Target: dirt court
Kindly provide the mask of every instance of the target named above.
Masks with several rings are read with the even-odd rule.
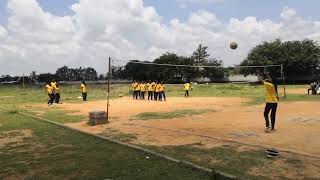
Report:
[[[93,127],[86,124],[86,120],[79,123],[71,123],[66,125],[92,133],[97,134],[112,130],[122,133],[126,133],[135,134],[138,138],[132,143],[161,146],[168,145],[183,145],[202,142],[201,143],[208,147],[217,146],[216,142],[209,139],[218,139],[231,140],[243,143],[274,148],[300,154],[320,157],[320,111],[316,111],[315,107],[320,106],[320,102],[292,102],[280,103],[278,107],[276,127],[276,132],[272,133],[264,133],[264,129],[265,123],[263,118],[263,114],[264,105],[250,106],[242,105],[249,99],[230,97],[202,97],[182,98],[176,97],[170,98],[165,102],[134,100],[128,97],[116,99],[110,101],[110,123]],[[204,114],[188,116],[181,118],[168,119],[138,120],[132,120],[138,114],[144,112],[168,112],[183,109],[211,109],[216,111]],[[107,105],[106,101],[89,101],[84,103],[74,104],[65,103],[58,106],[67,110],[78,110],[80,114],[87,116],[89,111],[96,110],[106,110]]]

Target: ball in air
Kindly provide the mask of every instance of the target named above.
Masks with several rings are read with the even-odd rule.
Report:
[[[236,42],[231,42],[230,44],[230,48],[233,50],[237,49],[238,45]]]

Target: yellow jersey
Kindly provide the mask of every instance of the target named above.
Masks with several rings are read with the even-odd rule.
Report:
[[[60,93],[60,90],[61,86],[55,86],[55,91],[56,93]]]
[[[191,84],[189,83],[185,83],[184,86],[185,91],[186,90],[190,90],[191,88]]]
[[[135,83],[132,83],[131,87],[132,85],[132,90],[136,91],[137,85],[139,84]]]
[[[56,82],[51,82],[52,90],[54,92],[56,88]]]
[[[48,95],[49,94],[53,94],[53,87],[49,85],[46,85]]]
[[[139,86],[140,88],[141,93],[142,92],[146,92],[146,84],[141,83]]]
[[[80,85],[82,93],[87,93],[87,86],[83,84],[81,84],[81,87]]]
[[[155,92],[160,92],[160,84],[156,84],[155,88]]]
[[[265,94],[266,103],[278,103],[277,93],[275,87],[272,83],[266,82],[264,80],[264,84],[266,91],[266,96]]]
[[[153,87],[151,83],[147,83],[146,87],[147,85],[147,90],[149,91],[153,91]]]
[[[165,85],[161,84],[159,86],[159,91],[161,92],[165,91]]]
[[[152,89],[152,91],[156,91],[156,85],[158,85],[154,82],[151,83]]]

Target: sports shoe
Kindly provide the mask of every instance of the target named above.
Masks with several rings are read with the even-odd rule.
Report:
[[[269,133],[271,130],[270,126],[269,128],[268,126],[265,130],[266,133]]]

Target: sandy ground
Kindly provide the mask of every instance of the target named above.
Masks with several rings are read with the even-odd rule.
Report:
[[[287,93],[294,94],[308,94],[308,88],[303,88],[299,89],[286,89]]]
[[[316,111],[315,108],[320,106],[320,102],[297,102],[283,103],[279,104],[277,118],[276,127],[277,131],[273,133],[264,133],[264,129],[265,123],[263,118],[263,114],[264,105],[252,106],[245,106],[240,104],[248,100],[243,98],[209,97],[177,98],[179,97],[171,98],[165,102],[160,102],[133,100],[128,97],[124,97],[110,101],[110,123],[93,127],[86,124],[86,121],[66,125],[81,129],[94,134],[102,133],[110,130],[116,130],[122,133],[132,133],[136,135],[138,139],[133,142],[150,145],[182,145],[201,142],[207,146],[216,146],[216,142],[210,143],[213,138],[232,140],[239,142],[267,147],[270,147],[301,154],[320,157],[320,111]],[[159,120],[129,120],[136,115],[142,112],[164,112],[173,111],[179,109],[214,109],[216,112],[179,118]],[[70,110],[79,110],[81,114],[88,116],[88,112],[94,110],[106,110],[107,105],[105,101],[89,101],[85,103],[73,104],[63,103],[59,107]]]

